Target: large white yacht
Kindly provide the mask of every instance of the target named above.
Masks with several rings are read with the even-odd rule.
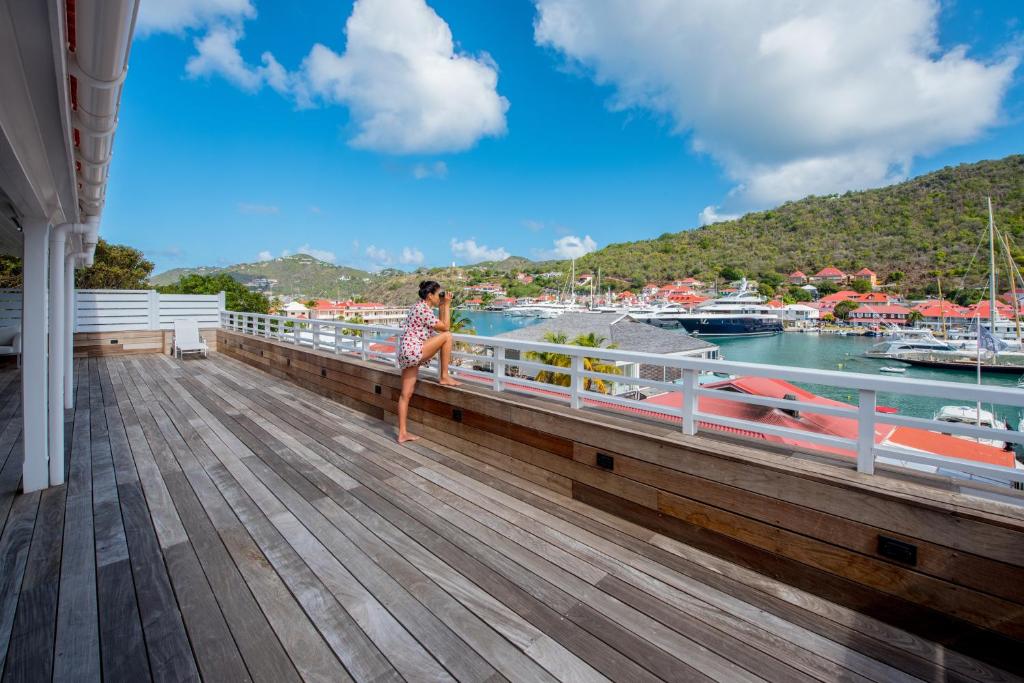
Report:
[[[663,327],[682,327],[692,334],[704,336],[766,336],[783,332],[782,319],[778,310],[764,304],[765,298],[756,293],[749,291],[745,278],[738,291],[701,304],[691,310],[679,305],[669,305],[649,315],[634,315],[636,319]]]

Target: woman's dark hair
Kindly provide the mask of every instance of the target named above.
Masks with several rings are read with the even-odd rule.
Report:
[[[436,292],[441,289],[441,285],[436,281],[430,280],[420,281],[419,290],[419,296],[421,300],[425,300],[429,295]]]

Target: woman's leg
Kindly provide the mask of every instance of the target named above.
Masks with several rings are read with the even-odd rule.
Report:
[[[409,434],[407,430],[407,419],[409,402],[413,394],[418,375],[418,367],[403,368],[401,375],[401,391],[398,406],[398,432],[397,441],[401,443],[412,440],[418,439],[419,437]]]
[[[451,386],[459,386],[461,383],[454,380],[450,377],[448,369],[451,359],[452,340],[451,333],[447,332],[441,332],[424,342],[421,354],[421,362],[425,362],[440,352],[439,362],[440,366],[439,382],[444,385]]]

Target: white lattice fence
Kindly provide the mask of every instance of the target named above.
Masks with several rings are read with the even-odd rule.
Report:
[[[153,290],[75,290],[75,332],[101,332],[147,330],[172,330],[174,320],[185,319],[195,320],[201,328],[214,328],[220,325],[220,312],[224,304],[223,294],[209,295],[161,294]],[[10,325],[21,325],[22,312],[22,292],[16,289],[0,289],[0,327]]]

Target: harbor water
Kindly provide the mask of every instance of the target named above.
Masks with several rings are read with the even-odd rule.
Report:
[[[728,360],[904,378],[976,383],[976,374],[970,371],[937,369],[909,366],[890,360],[865,358],[862,354],[879,339],[856,336],[788,332],[764,337],[716,338],[710,340],[719,345],[724,358]],[[882,393],[878,398],[879,405],[896,408],[900,414],[931,418],[943,405],[970,405],[951,396],[946,400]],[[468,313],[480,335],[491,336],[539,322],[533,318],[504,316],[501,312],[480,312]],[[825,397],[856,405],[857,399],[855,391],[828,386],[800,384],[804,388]],[[1018,376],[1010,374],[984,374],[982,380],[985,385],[1017,387]],[[996,416],[1015,429],[1023,415],[1019,409],[994,405]],[[882,366],[904,366],[908,370],[900,375],[888,375],[879,371]],[[982,407],[988,411],[993,408],[986,404]]]

